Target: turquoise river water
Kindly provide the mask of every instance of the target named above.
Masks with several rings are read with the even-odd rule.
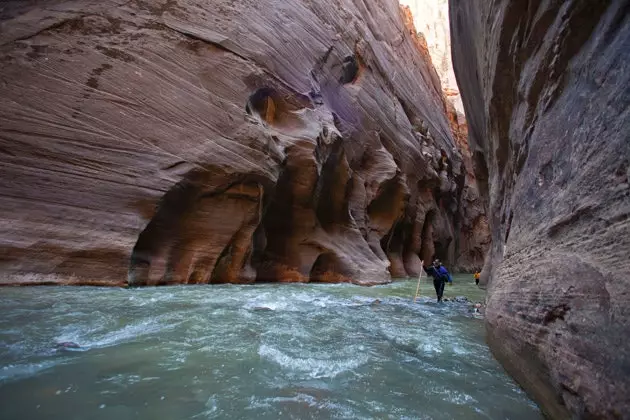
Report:
[[[538,409],[493,359],[484,341],[484,324],[466,303],[435,303],[428,282],[421,285],[425,295],[414,304],[411,300],[416,282],[406,281],[368,288],[349,285],[321,285],[191,286],[134,289],[49,287],[0,289],[0,419],[349,419],[542,419]],[[58,342],[76,342],[81,348],[67,349],[56,347]]]

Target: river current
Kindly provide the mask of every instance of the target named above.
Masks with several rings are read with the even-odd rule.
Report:
[[[542,419],[538,409],[500,367],[485,344],[483,321],[464,303],[435,303],[428,282],[421,285],[425,296],[412,303],[415,282],[404,281],[371,288],[348,285],[327,285],[185,286],[135,289],[48,287],[0,289],[0,419],[24,419],[502,419]],[[57,343],[75,342],[80,348],[58,348]],[[446,296],[454,292],[447,287]]]

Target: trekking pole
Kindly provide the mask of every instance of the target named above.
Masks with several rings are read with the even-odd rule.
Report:
[[[423,271],[422,267],[419,275],[418,280],[417,286],[415,294],[413,301],[413,303],[415,303],[417,298],[418,292],[419,294],[420,282],[422,277]],[[421,265],[424,266],[424,263],[425,262],[421,261]]]

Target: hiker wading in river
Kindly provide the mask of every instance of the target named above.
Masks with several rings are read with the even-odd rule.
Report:
[[[437,301],[441,302],[442,300],[445,284],[450,279],[450,275],[446,269],[442,266],[440,262],[436,259],[431,266],[427,267],[423,267],[425,271],[429,276],[433,277],[433,282],[437,297]]]

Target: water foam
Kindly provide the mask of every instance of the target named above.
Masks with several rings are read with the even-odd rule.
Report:
[[[298,312],[308,312],[314,309],[334,307],[353,306],[357,304],[349,300],[320,294],[311,292],[294,292],[287,296],[280,296],[268,292],[252,297],[243,307],[249,310],[255,310],[263,308],[269,309],[273,311]]]
[[[45,361],[38,363],[10,364],[0,368],[0,382],[8,381],[36,375],[66,361],[63,359],[54,361]]]
[[[65,328],[63,332],[56,338],[56,342],[73,342],[78,344],[84,349],[110,347],[125,342],[132,341],[138,337],[150,335],[168,329],[175,327],[175,324],[166,324],[158,319],[152,320],[145,320],[129,324],[121,328],[112,331],[104,332],[102,327],[91,325]]]
[[[170,417],[175,418],[398,418],[498,418],[514,412],[513,419],[535,419],[537,411],[504,375],[483,342],[483,329],[460,304],[435,305],[434,299],[420,299],[414,305],[409,298],[380,296],[389,292],[388,286],[379,289],[342,285],[266,285],[262,286],[172,287],[120,291],[111,289],[67,288],[4,290],[7,295],[19,295],[18,308],[2,308],[0,344],[0,357],[7,368],[0,370],[0,391],[29,401],[35,396],[48,401],[57,417],[90,416],[103,402],[109,411],[122,404],[137,413],[138,418]],[[89,351],[74,353],[55,350],[56,342],[73,341]],[[145,405],[147,401],[159,400],[166,394],[169,411]],[[13,379],[39,375],[26,386],[13,386]],[[60,399],[53,393],[67,389],[66,377],[76,386]],[[416,283],[405,283],[413,295]],[[88,375],[82,373],[89,364]]]
[[[333,378],[341,373],[355,369],[368,362],[368,356],[364,354],[358,354],[356,357],[343,359],[319,359],[310,357],[306,358],[292,356],[276,348],[264,344],[259,347],[259,355],[264,358],[270,360],[284,368],[294,372],[305,374],[311,378]]]

